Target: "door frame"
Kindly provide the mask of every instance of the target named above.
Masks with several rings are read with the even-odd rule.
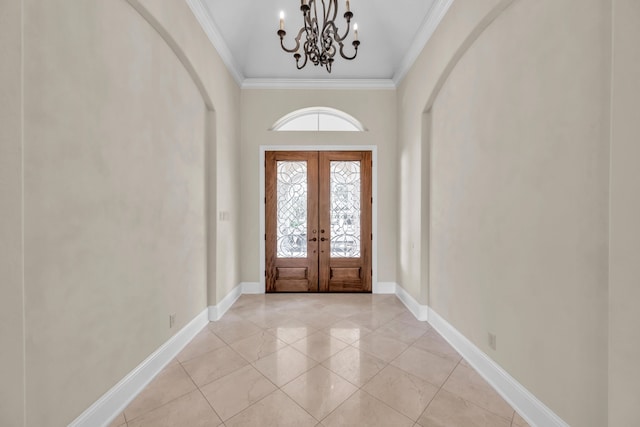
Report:
[[[378,293],[378,184],[377,180],[378,176],[377,166],[378,162],[376,145],[354,145],[334,146],[330,145],[322,146],[315,145],[311,146],[303,145],[299,146],[265,145],[260,145],[259,164],[260,190],[259,188],[260,199],[259,197],[260,232],[258,236],[260,252],[260,277],[258,293],[266,294],[266,279],[264,273],[266,269],[266,249],[264,236],[266,232],[265,217],[265,154],[266,151],[368,151],[372,152],[372,195],[373,199],[372,210],[372,231],[373,235],[372,248],[372,294]]]

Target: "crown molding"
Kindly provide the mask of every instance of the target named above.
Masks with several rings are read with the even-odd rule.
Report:
[[[394,90],[396,86],[392,79],[267,79],[245,78],[242,84],[242,89],[314,89],[367,90]]]
[[[230,50],[212,19],[203,0],[185,0],[188,4],[202,28],[217,51],[228,70],[239,85],[242,85],[245,78],[243,74],[239,69]]]
[[[408,50],[396,72],[393,77],[393,81],[396,86],[400,84],[413,65],[454,1],[455,0],[436,0],[432,7],[425,20],[421,26],[412,44]]]

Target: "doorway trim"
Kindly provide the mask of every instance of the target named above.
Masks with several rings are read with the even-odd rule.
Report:
[[[314,146],[298,145],[293,146],[271,145],[260,145],[259,162],[260,180],[259,199],[260,231],[258,236],[260,252],[260,277],[258,293],[264,294],[266,291],[266,279],[264,274],[266,267],[266,251],[264,235],[266,231],[265,220],[265,151],[371,151],[372,155],[372,195],[373,199],[372,210],[372,230],[373,234],[372,249],[372,294],[380,293],[378,283],[378,181],[377,183],[378,173],[377,166],[378,162],[376,145],[354,145],[334,146],[330,145],[324,146],[312,145]]]

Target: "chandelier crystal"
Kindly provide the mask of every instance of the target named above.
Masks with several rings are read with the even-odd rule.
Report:
[[[301,0],[300,9],[303,15],[303,24],[295,39],[295,46],[291,49],[285,48],[284,39],[286,32],[284,28],[284,13],[280,12],[280,27],[277,33],[279,35],[282,49],[288,53],[292,53],[296,61],[297,69],[302,69],[310,62],[317,66],[324,66],[330,74],[335,55],[339,52],[341,57],[348,60],[352,60],[357,56],[359,44],[357,23],[353,25],[354,39],[351,43],[355,50],[352,57],[344,53],[344,43],[350,32],[353,15],[350,9],[350,1],[346,0],[346,11],[343,16],[346,21],[346,31],[341,37],[335,21],[338,15],[338,0],[321,0],[320,8],[317,0]],[[321,7],[321,15],[318,13]],[[304,54],[304,60],[300,61]]]

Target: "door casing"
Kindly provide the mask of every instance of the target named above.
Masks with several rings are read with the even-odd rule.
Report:
[[[377,157],[377,146],[373,145],[324,146],[271,146],[261,145],[259,159],[260,181],[260,196],[259,201],[260,208],[259,212],[260,216],[260,232],[258,236],[260,252],[260,280],[258,289],[255,289],[256,293],[266,293],[266,287],[265,273],[266,267],[266,250],[264,237],[266,232],[265,219],[265,151],[371,151],[372,155],[372,195],[373,199],[372,208],[372,230],[373,234],[372,249],[372,293],[378,293],[378,210]]]

